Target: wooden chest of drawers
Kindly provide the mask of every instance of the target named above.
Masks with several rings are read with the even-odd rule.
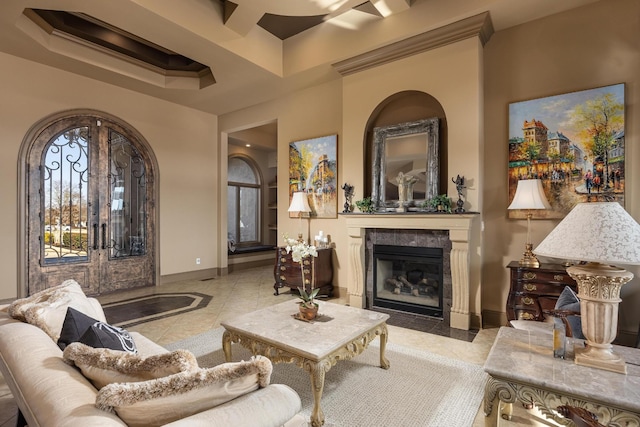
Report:
[[[332,264],[333,248],[327,248],[325,249],[318,249],[318,256],[305,258],[303,261],[303,266],[305,281],[305,290],[309,292],[312,289],[321,288],[318,295],[333,296],[333,271]],[[297,292],[297,287],[302,286],[302,273],[300,264],[292,261],[291,254],[287,254],[285,247],[278,247],[276,250],[276,259],[274,268],[275,290],[275,295],[279,294],[279,288],[288,287]]]
[[[527,320],[544,321],[544,311],[554,309],[558,297],[567,285],[577,292],[576,282],[567,274],[566,267],[559,264],[541,264],[539,268],[522,266],[517,261],[513,261],[507,266],[510,270],[510,288],[506,308],[507,320]]]

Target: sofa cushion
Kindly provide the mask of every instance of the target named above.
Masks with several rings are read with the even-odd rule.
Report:
[[[91,299],[87,298],[78,283],[74,280],[70,279],[57,286],[43,290],[28,297],[16,300],[9,306],[8,311],[13,318],[35,325],[44,331],[56,342],[59,338],[67,311],[70,306],[83,313],[100,321],[106,321],[104,314],[100,306],[92,303]]]
[[[555,305],[555,310],[566,310],[580,313],[580,301],[579,299],[571,287],[565,286]],[[585,338],[582,332],[581,319],[579,315],[569,315],[565,317],[571,328],[572,336],[579,339],[585,339]],[[562,319],[555,319],[556,322],[562,322]]]
[[[222,364],[212,368],[180,373],[157,379],[141,382],[117,383],[109,384],[100,390],[96,399],[96,406],[106,411],[114,411],[130,426],[159,426],[191,415],[219,405],[269,384],[273,365],[266,357],[256,356],[247,361]]]
[[[134,354],[102,348],[94,348],[77,342],[69,344],[64,350],[63,355],[64,361],[79,368],[85,377],[89,379],[98,390],[108,384],[146,381],[171,375],[181,372],[195,371],[199,368],[194,354],[186,350],[177,350],[144,358]]]

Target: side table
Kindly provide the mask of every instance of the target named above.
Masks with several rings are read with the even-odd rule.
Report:
[[[516,320],[527,320],[544,321],[544,310],[554,310],[556,302],[565,286],[569,286],[577,293],[577,284],[568,274],[565,267],[559,264],[543,263],[538,268],[519,265],[519,261],[513,261],[507,266],[510,270],[510,288],[506,306],[507,321]]]
[[[304,270],[304,279],[307,284],[304,289],[309,292],[313,289],[320,288],[319,295],[333,297],[333,269],[332,265],[333,249],[331,248],[317,249],[318,257],[308,257],[303,260],[302,270],[299,263],[293,261],[290,252],[289,255],[284,247],[278,247],[276,250],[276,257],[274,267],[274,295],[279,295],[279,288],[286,287],[291,288],[297,292],[297,287],[303,287],[302,276]]]
[[[586,409],[598,416],[600,424],[616,426],[640,426],[640,349],[618,346],[614,346],[616,352],[624,357],[627,363],[627,375],[614,372],[577,365],[573,361],[574,347],[583,347],[583,341],[569,338],[567,359],[554,358],[552,348],[552,334],[501,327],[483,368],[489,376],[485,389],[484,410],[487,425],[497,425],[499,414],[499,402],[509,405],[517,401],[523,404],[537,406],[547,419],[551,419],[560,424],[566,425],[570,422],[555,412],[558,406],[567,405]],[[505,416],[510,412],[508,407]]]

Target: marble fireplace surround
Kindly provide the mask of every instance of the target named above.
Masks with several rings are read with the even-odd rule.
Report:
[[[365,308],[366,284],[365,251],[367,230],[381,229],[424,230],[439,230],[448,231],[452,249],[450,255],[452,290],[452,297],[450,313],[450,327],[463,330],[476,329],[481,326],[480,287],[480,234],[479,225],[480,219],[478,213],[453,214],[431,214],[415,213],[393,214],[354,214],[345,214],[348,237],[347,284],[348,303],[354,307]]]

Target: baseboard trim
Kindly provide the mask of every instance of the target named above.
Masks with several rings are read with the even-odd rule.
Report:
[[[165,275],[160,277],[160,285],[163,285],[173,283],[180,281],[193,280],[203,280],[212,279],[216,277],[220,276],[220,271],[216,268],[209,268],[211,269],[206,269],[187,272]]]
[[[506,316],[506,312],[495,311],[491,310],[482,310],[482,327],[486,329],[490,328],[494,328],[503,326],[508,325],[507,317]]]

